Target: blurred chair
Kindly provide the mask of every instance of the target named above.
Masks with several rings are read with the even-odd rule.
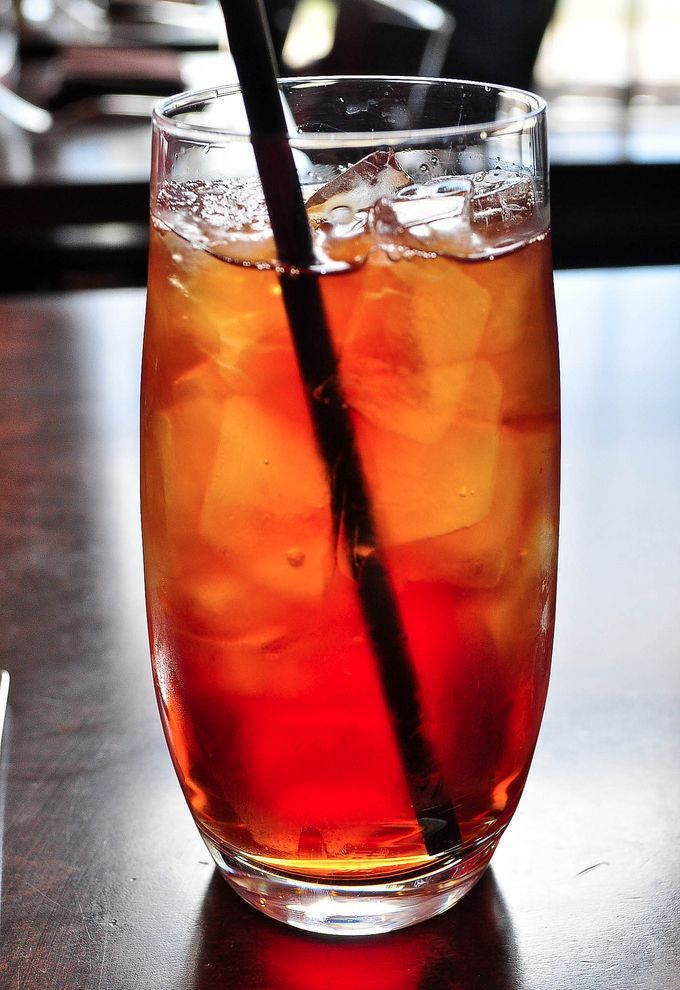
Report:
[[[32,76],[41,107],[35,106],[0,84],[0,214],[3,220],[3,237],[0,246],[0,293],[144,284],[146,273],[151,109],[158,97],[185,89],[183,55],[159,49],[109,49],[93,46],[66,49],[35,65]]]
[[[545,31],[555,11],[556,0],[438,0],[455,18],[456,28],[442,67],[444,76],[486,82],[532,90],[534,68]]]
[[[140,109],[141,116],[116,116],[116,97],[92,101],[95,106],[112,104],[111,112],[91,120],[75,118],[69,127],[57,113],[53,127],[44,135],[29,135],[16,125],[0,121],[0,138],[6,130],[6,139],[0,148],[0,213],[3,219],[3,237],[0,243],[0,293],[143,284],[145,279],[148,214],[149,98]],[[118,97],[119,101],[132,101],[135,97]]]
[[[376,74],[438,76],[442,70],[454,30],[454,18],[433,0],[291,0],[265,0],[282,75],[335,74]]]
[[[49,125],[50,115],[19,97],[15,91],[17,80],[19,75],[18,36],[15,13],[12,0],[0,0],[0,132],[1,152],[6,154],[6,146],[11,137],[11,127],[16,126],[31,133],[43,133]]]

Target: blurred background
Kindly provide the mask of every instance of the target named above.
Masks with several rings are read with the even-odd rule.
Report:
[[[680,251],[677,223],[680,212],[680,4],[657,0],[281,0],[265,0],[283,75],[357,72],[454,76],[530,88],[541,92],[549,102],[555,264],[560,268],[679,263]],[[0,250],[0,293],[145,284],[151,107],[161,96],[234,79],[217,0],[0,0],[0,216],[4,219]]]

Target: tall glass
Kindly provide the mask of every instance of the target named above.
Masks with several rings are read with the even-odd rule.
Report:
[[[559,386],[551,268],[544,104],[532,94],[474,83],[423,79],[307,78],[283,83],[292,145],[312,232],[316,263],[306,270],[279,265],[237,87],[170,98],[154,114],[151,247],[142,390],[142,504],[148,613],[154,676],[163,726],[184,796],[217,866],[236,891],[257,909],[290,924],[322,933],[365,934],[403,927],[448,909],[480,878],[517,805],[538,735],[548,681],[554,612],[559,470]],[[336,360],[332,376],[311,390],[303,384],[284,299],[289,282],[317,281]],[[353,496],[337,485],[345,454],[322,452],[316,427],[319,411],[338,396],[352,433],[373,524],[371,540],[355,537]],[[399,665],[408,667],[410,697],[395,700]],[[362,578],[373,566],[384,580],[380,602]],[[408,757],[416,736],[425,762]],[[433,808],[418,795],[437,792],[439,804]]]

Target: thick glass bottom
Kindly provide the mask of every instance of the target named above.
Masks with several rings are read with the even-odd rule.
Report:
[[[296,877],[264,867],[241,854],[221,850],[204,835],[204,840],[218,868],[231,887],[249,904],[266,915],[294,927],[326,935],[362,936],[389,932],[415,924],[442,913],[459,901],[482,876],[501,837],[497,834],[464,856],[452,856],[437,863],[389,880],[350,882],[315,880]]]

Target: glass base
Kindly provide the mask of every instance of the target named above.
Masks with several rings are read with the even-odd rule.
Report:
[[[400,878],[384,879],[371,883],[354,883],[305,879],[283,874],[254,862],[244,855],[220,850],[203,834],[204,840],[218,868],[231,887],[250,905],[266,915],[294,927],[326,935],[361,936],[389,932],[415,924],[442,913],[459,901],[482,876],[499,841],[498,834],[464,856],[451,856],[418,872],[412,871]]]

